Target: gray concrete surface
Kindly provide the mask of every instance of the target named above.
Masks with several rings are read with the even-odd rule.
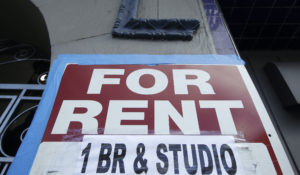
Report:
[[[112,38],[111,31],[117,15],[120,4],[120,0],[53,0],[49,1],[41,0],[31,0],[39,8],[45,19],[49,31],[51,46],[52,60],[56,58],[58,54],[212,54],[216,53],[212,38],[209,30],[201,0],[140,0],[139,17],[148,18],[197,18],[200,22],[200,26],[192,41],[163,41],[141,40],[124,39]]]

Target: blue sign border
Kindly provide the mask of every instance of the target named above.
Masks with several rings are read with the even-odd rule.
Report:
[[[29,174],[39,146],[41,142],[56,96],[65,67],[69,64],[88,65],[109,65],[132,64],[157,65],[158,64],[189,64],[224,65],[243,65],[244,61],[239,57],[235,55],[93,55],[65,54],[63,55],[59,55],[57,60],[53,63],[47,80],[47,84],[43,93],[42,99],[36,112],[34,118],[20,147],[15,158],[8,171],[7,175],[25,175]]]

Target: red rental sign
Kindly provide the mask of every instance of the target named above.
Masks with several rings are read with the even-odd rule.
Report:
[[[242,75],[243,66],[198,65],[159,65],[155,66],[137,65],[81,65],[69,64],[65,69],[51,114],[41,143],[51,143],[62,142],[66,143],[77,142],[82,142],[84,135],[162,135],[232,135],[250,144],[255,143],[263,144],[274,170],[279,174],[283,173],[278,161],[263,122],[259,114],[250,93],[247,80]]]
[[[64,74],[43,140],[44,141],[54,141],[67,140],[67,136],[71,135],[86,134],[211,134],[228,134],[233,135],[242,134],[248,142],[262,142],[269,146],[268,139],[252,101],[240,75],[236,67],[226,66],[167,66],[135,66],[127,65],[124,70],[124,66],[87,66],[69,65]],[[79,121],[77,116],[90,114],[92,114]],[[70,117],[68,123],[63,115],[67,115]],[[61,121],[59,117],[64,118],[63,122],[59,123]],[[147,72],[151,69],[152,71],[151,75]],[[225,119],[234,122],[224,121]],[[89,125],[90,122],[94,124]]]

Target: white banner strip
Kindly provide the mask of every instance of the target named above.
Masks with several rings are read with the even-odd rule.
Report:
[[[165,135],[156,136],[136,135],[129,136],[119,135],[103,135],[93,136],[89,135],[84,137],[82,144],[81,151],[77,160],[77,166],[74,174],[161,174],[242,174],[241,162],[238,157],[236,149],[232,146],[234,142],[234,137],[230,136],[181,136],[177,135],[173,136]]]

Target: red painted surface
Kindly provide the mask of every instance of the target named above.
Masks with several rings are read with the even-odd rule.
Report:
[[[108,106],[109,100],[148,100],[148,109],[127,109],[124,111],[141,111],[145,113],[145,120],[141,121],[121,121],[125,125],[148,125],[149,130],[148,134],[154,134],[154,100],[169,100],[181,114],[181,100],[195,100],[200,130],[202,134],[215,135],[220,134],[220,129],[215,111],[214,109],[204,109],[199,107],[198,100],[241,100],[245,108],[237,109],[231,109],[233,119],[240,137],[244,138],[246,142],[262,143],[266,145],[278,174],[282,173],[267,135],[244,82],[236,66],[190,65],[162,65],[156,66],[134,65],[87,65],[89,66],[68,65],[64,73],[50,118],[46,130],[44,134],[43,141],[80,141],[82,137],[81,132],[81,124],[75,122],[70,124],[67,135],[55,135],[51,134],[52,129],[63,100],[93,100],[98,101],[102,104],[103,109],[99,116],[96,117],[98,121],[98,134],[103,134]],[[169,79],[169,83],[166,89],[161,93],[153,95],[139,95],[129,90],[126,85],[126,78],[130,72],[141,68],[156,69],[165,73]],[[173,68],[180,69],[200,69],[209,73],[211,77],[209,81],[215,91],[215,95],[204,95],[200,93],[198,88],[192,86],[188,88],[190,94],[184,95],[175,95],[172,74]],[[125,74],[121,75],[107,76],[110,77],[117,77],[121,80],[119,85],[106,85],[102,86],[101,94],[87,94],[87,90],[89,85],[93,70],[96,68],[125,69]],[[145,87],[151,87],[154,83],[154,79],[150,76],[143,76],[140,81],[141,85]],[[170,121],[171,134],[182,134],[174,122]],[[74,111],[80,113],[86,111],[83,109],[77,109]],[[187,78],[193,79],[193,76]]]

